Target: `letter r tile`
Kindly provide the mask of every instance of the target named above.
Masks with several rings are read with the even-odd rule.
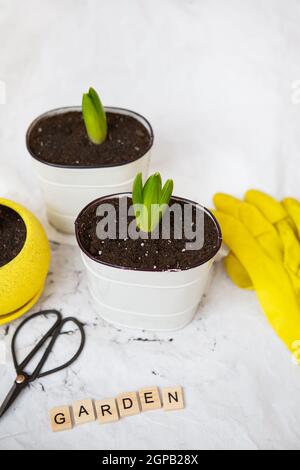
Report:
[[[115,399],[111,398],[112,399],[99,400],[95,402],[95,406],[98,419],[101,424],[117,421],[119,420],[119,415]]]

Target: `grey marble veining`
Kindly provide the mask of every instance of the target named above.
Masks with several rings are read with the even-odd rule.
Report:
[[[81,93],[91,85],[99,90],[105,104],[127,107],[145,115],[153,125],[156,138],[151,169],[161,171],[163,178],[174,177],[176,194],[210,205],[215,191],[227,191],[239,196],[250,187],[258,187],[278,196],[291,195],[300,198],[299,185],[300,110],[293,88],[300,78],[299,33],[300,4],[295,0],[230,0],[166,0],[155,2],[148,0],[88,0],[84,2],[39,0],[0,0],[0,78],[6,85],[6,103],[0,105],[0,194],[22,202],[44,220],[43,203],[24,144],[24,135],[31,120],[47,109],[80,103]],[[57,308],[65,315],[77,316],[85,325],[87,343],[81,358],[68,369],[31,385],[0,422],[0,449],[132,449],[183,449],[200,448],[215,449],[300,448],[300,369],[294,365],[288,352],[267,323],[253,293],[240,291],[231,284],[220,265],[216,265],[211,285],[193,323],[176,333],[157,334],[117,328],[102,321],[90,298],[78,249],[73,246],[53,244],[51,269],[43,295],[33,310]],[[49,427],[48,409],[83,398],[105,398],[146,386],[172,386],[178,384],[185,388],[186,409],[177,413],[149,412],[104,427],[96,423],[79,426],[68,432],[52,434]],[[0,329],[0,353],[6,350],[6,361],[0,361],[0,401],[5,396],[15,377],[9,350],[12,335],[20,321]],[[51,356],[51,364],[58,364],[74,351],[78,337],[70,328]],[[42,322],[25,333],[22,355],[32,346],[33,337],[41,333]]]
[[[87,336],[86,346],[80,358],[69,369],[35,382],[22,395],[0,422],[0,448],[92,448],[96,449],[131,448],[224,448],[228,447],[251,448],[297,445],[296,408],[299,374],[282,345],[278,342],[258,311],[253,294],[243,294],[232,288],[232,310],[224,309],[223,291],[228,281],[219,265],[215,268],[215,279],[193,323],[184,330],[171,333],[157,334],[117,328],[103,321],[94,307],[89,295],[78,249],[68,246],[52,244],[52,264],[44,294],[33,310],[57,308],[66,316],[74,315],[84,323]],[[186,410],[169,414],[159,410],[124,419],[117,423],[102,426],[97,423],[86,424],[63,433],[52,434],[49,427],[48,409],[58,405],[70,404],[80,398],[98,399],[112,397],[123,391],[137,390],[147,385],[168,386],[183,384],[186,401]],[[8,352],[6,364],[1,366],[1,399],[15,378],[9,351],[11,338],[19,321],[0,329]],[[78,343],[78,337],[72,327],[67,327],[51,357],[49,365],[59,364],[73,353]],[[33,347],[33,339],[39,337],[46,324],[42,319],[20,337],[20,356]],[[289,428],[283,428],[279,416],[289,417]],[[256,339],[255,351],[248,335],[249,329]],[[284,410],[275,406],[288,396]],[[245,313],[241,306],[246,303],[250,312]],[[272,388],[266,389],[266,383],[272,384]],[[268,433],[273,436],[269,441]]]

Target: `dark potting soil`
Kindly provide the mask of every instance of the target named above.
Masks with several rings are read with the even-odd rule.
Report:
[[[77,111],[71,111],[65,113],[42,118],[37,122],[30,133],[28,143],[30,151],[40,160],[53,164],[70,166],[89,167],[101,167],[117,165],[128,163],[136,160],[145,154],[152,144],[152,138],[145,126],[138,121],[133,117],[115,113],[107,113],[108,132],[107,139],[100,145],[93,144],[88,137],[81,112]]]
[[[19,254],[23,247],[26,239],[26,233],[27,233],[25,224],[22,218],[12,209],[2,205],[0,205],[0,267],[4,266],[15,258]]]
[[[96,211],[99,205],[99,201],[94,204],[88,207],[79,217],[76,223],[78,240],[82,248],[95,260],[107,264],[131,269],[163,271],[170,270],[186,270],[199,265],[211,259],[218,250],[221,242],[219,232],[213,219],[206,212],[204,215],[204,244],[202,248],[197,250],[186,250],[186,243],[190,241],[184,235],[184,230],[182,230],[183,238],[177,240],[174,236],[174,218],[171,212],[171,234],[170,239],[152,239],[149,237],[145,239],[140,238],[136,240],[129,238],[121,238],[100,240],[97,236],[96,229],[98,222],[103,218],[96,215]],[[119,198],[105,199],[105,204],[113,204],[116,210],[117,230],[117,235],[119,232],[120,215],[119,208]],[[193,206],[193,224],[196,224],[196,210],[200,210]],[[183,208],[184,202],[174,198],[171,202],[179,203]],[[128,217],[128,227],[135,217]],[[128,198],[128,206],[132,205],[132,200]],[[160,237],[161,235],[161,223],[160,225]]]

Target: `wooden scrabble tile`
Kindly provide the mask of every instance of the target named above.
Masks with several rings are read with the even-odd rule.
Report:
[[[72,429],[72,421],[69,406],[63,406],[51,409],[49,413],[50,415],[51,428],[53,432],[68,430]]]
[[[162,392],[163,398],[163,407],[165,411],[167,411],[183,409],[184,407],[183,390],[181,386],[177,386],[179,387],[167,388],[163,388]]]
[[[140,413],[140,408],[138,400],[137,393],[135,392],[126,392],[128,393],[123,393],[119,395],[118,394],[117,400],[120,416],[123,417],[135,415]]]
[[[156,387],[147,387],[149,388],[144,388],[139,390],[139,396],[141,404],[142,410],[143,411],[153,410],[160,409],[162,406],[158,388]]]
[[[72,406],[73,410],[74,418],[76,424],[81,424],[91,422],[95,420],[95,415],[94,408],[92,400],[88,399],[84,399],[86,400],[81,400],[74,402]]]
[[[112,398],[111,399],[99,400],[95,402],[95,406],[98,419],[101,424],[117,421],[119,420],[119,415],[117,407],[116,400]]]

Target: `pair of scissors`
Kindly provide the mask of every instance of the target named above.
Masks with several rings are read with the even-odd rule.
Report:
[[[63,318],[60,312],[53,310],[45,310],[32,315],[23,321],[16,330],[12,339],[11,350],[14,364],[17,376],[11,389],[0,408],[0,419],[17,398],[23,389],[29,384],[35,380],[55,373],[64,369],[71,365],[79,356],[83,349],[85,342],[85,334],[82,323],[75,318],[71,317]],[[62,334],[62,328],[68,323],[73,323],[78,327],[81,337],[79,348],[73,357],[67,362],[60,366],[44,372],[42,370],[60,334]],[[46,317],[51,314],[55,316],[56,320],[52,327],[50,328],[24,360],[19,365],[18,363],[16,351],[16,339],[21,329],[30,321],[40,316]],[[27,373],[25,369],[28,364],[43,346],[49,338],[51,338],[43,354],[41,359],[36,366],[32,373]]]

